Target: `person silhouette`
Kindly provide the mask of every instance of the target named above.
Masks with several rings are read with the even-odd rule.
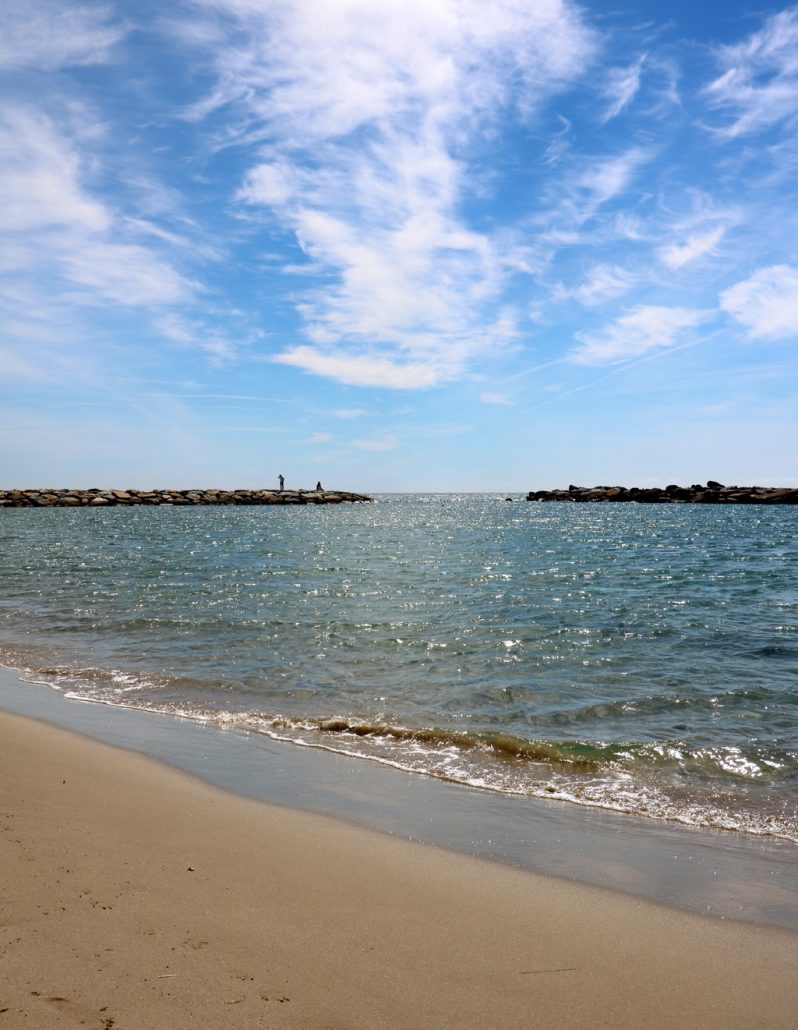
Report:
[[[320,481],[317,481],[316,488],[316,492],[321,492],[323,488]]]
[[[281,474],[278,475],[279,487],[279,491],[282,492],[284,488],[284,476]]]

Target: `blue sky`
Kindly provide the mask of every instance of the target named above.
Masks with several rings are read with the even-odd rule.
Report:
[[[172,3],[29,1],[4,5],[0,14],[0,372],[0,485],[265,486],[282,471],[288,485],[378,490],[524,490],[580,483],[798,483],[798,7],[633,2],[615,7],[541,0],[199,0]]]

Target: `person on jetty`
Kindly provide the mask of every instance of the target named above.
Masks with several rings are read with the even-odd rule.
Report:
[[[284,488],[284,476],[281,474],[278,475],[279,488],[279,492],[282,492]]]
[[[322,485],[320,481],[317,481],[316,488],[315,488],[317,492],[322,492],[323,490]]]

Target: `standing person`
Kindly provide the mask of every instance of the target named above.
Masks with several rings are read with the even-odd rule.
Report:
[[[279,492],[282,492],[284,488],[284,476],[281,474],[278,475],[279,487]]]
[[[320,481],[318,481],[316,485],[316,491],[318,492],[322,492],[322,486]]]

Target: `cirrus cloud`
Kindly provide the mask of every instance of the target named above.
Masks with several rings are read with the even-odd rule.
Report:
[[[695,327],[708,316],[706,312],[676,307],[650,305],[637,307],[627,312],[610,325],[595,333],[581,332],[575,334],[580,344],[570,355],[572,361],[582,364],[597,364],[622,361],[639,357],[649,352],[668,348],[680,341],[686,331]]]
[[[774,265],[760,269],[748,278],[730,287],[721,294],[720,301],[721,308],[746,327],[751,338],[776,340],[792,337],[798,338],[798,268],[786,265]]]
[[[123,25],[111,21],[113,13],[109,5],[72,4],[62,0],[27,0],[24,4],[11,2],[0,7],[0,70],[31,68],[49,71],[64,67],[103,63],[109,59],[111,50],[124,36],[126,31]]]
[[[739,43],[719,48],[716,53],[723,71],[704,91],[710,106],[731,116],[727,122],[713,131],[728,139],[758,132],[798,115],[798,7],[791,7],[768,18],[762,28]]]
[[[338,349],[332,352],[325,352],[316,348],[300,345],[285,350],[270,359],[276,362],[297,367],[307,372],[328,377],[349,385],[384,387],[402,389],[418,389],[437,385],[444,377],[442,369],[433,363],[404,361],[367,353],[349,353]]]
[[[259,148],[236,194],[243,211],[257,221],[259,208],[271,212],[273,222],[291,233],[321,282],[303,291],[294,304],[312,346],[292,346],[275,359],[342,382],[400,387],[432,385],[462,376],[474,360],[511,344],[515,318],[501,294],[523,260],[501,236],[464,218],[462,206],[473,194],[485,142],[510,112],[523,122],[550,96],[579,77],[596,51],[596,41],[577,8],[564,0],[545,0],[533,5],[517,0],[495,0],[488,11],[474,0],[336,0],[325,3],[250,3],[243,0],[215,0],[205,6],[228,17],[233,28],[221,39],[211,34],[217,79],[214,89],[188,112],[190,118],[211,120],[223,110],[238,112],[222,143],[234,141]],[[589,192],[600,202],[623,186],[626,166],[601,168]]]
[[[716,246],[724,237],[726,230],[722,225],[709,230],[690,235],[683,243],[673,243],[661,249],[660,258],[665,265],[672,269],[678,269],[713,251]]]
[[[608,75],[608,80],[603,93],[609,105],[601,120],[604,124],[616,117],[630,104],[640,89],[642,70],[647,55],[643,54],[630,67],[611,69]]]

